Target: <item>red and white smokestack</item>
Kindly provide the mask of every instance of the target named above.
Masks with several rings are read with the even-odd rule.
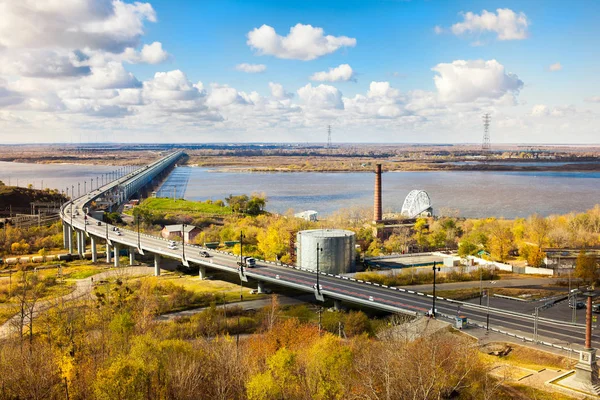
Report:
[[[382,192],[381,179],[382,173],[382,169],[381,164],[376,164],[376,169],[375,171],[376,175],[375,179],[374,198],[374,222],[378,222],[382,221],[382,198],[381,196]]]

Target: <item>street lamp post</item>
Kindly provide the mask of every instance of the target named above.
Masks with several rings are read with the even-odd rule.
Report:
[[[186,223],[182,224],[182,259],[185,260],[185,231]],[[138,226],[139,228],[139,225]]]
[[[317,243],[316,250],[316,290],[319,295],[320,293],[320,289],[319,278],[320,274],[319,263],[319,254],[323,252],[323,247],[319,246],[319,243]]]
[[[243,279],[244,274],[243,269],[244,265],[243,250],[243,240],[244,236],[243,231],[240,231],[240,264],[239,262],[240,268],[240,301],[243,301]]]
[[[138,249],[142,248],[141,247],[140,232],[140,219],[139,212],[136,219],[137,220],[137,224],[138,242]]]
[[[78,197],[80,197],[80,184],[78,181]]]
[[[486,321],[486,331],[489,331],[489,324],[490,316],[489,311],[490,307],[491,287],[489,285],[486,291],[487,301]],[[495,281],[494,281],[489,282],[494,285]]]
[[[432,315],[434,319],[436,316],[435,302],[436,300],[436,271],[440,271],[440,267],[436,267],[436,263],[434,260],[433,267],[433,286],[432,311]]]
[[[483,288],[482,283],[482,270],[481,265],[479,269],[480,271],[480,292],[479,301],[479,305],[482,305]]]

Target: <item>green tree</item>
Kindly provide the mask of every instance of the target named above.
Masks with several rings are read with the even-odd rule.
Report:
[[[268,358],[266,371],[255,375],[251,377],[247,384],[247,394],[249,400],[260,400],[301,399],[301,388],[300,375],[298,369],[297,355],[284,347]]]

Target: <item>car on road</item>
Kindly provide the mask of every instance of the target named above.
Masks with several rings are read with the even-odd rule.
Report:
[[[211,255],[206,251],[201,250],[199,253],[200,256],[206,258],[211,257]]]
[[[596,313],[600,313],[600,304],[593,304],[592,307],[592,312]]]
[[[248,268],[252,268],[256,266],[256,259],[255,259],[251,257],[246,257],[245,260],[246,265]]]
[[[122,232],[121,232],[117,230],[116,233],[117,236],[122,236],[123,235]]]
[[[178,248],[177,247],[175,244],[169,244],[168,247],[168,249],[174,250]]]
[[[569,307],[572,308],[581,309],[585,308],[585,303],[581,301],[576,301],[578,302],[569,302]]]

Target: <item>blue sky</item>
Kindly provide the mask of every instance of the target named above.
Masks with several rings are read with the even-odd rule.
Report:
[[[323,127],[331,123],[349,141],[382,141],[473,142],[479,140],[481,113],[493,113],[492,137],[500,142],[556,142],[597,143],[600,107],[599,1],[525,1],[180,1],[153,0],[139,3],[117,0],[69,0],[71,7],[49,7],[38,15],[24,12],[8,0],[0,0],[8,5],[7,26],[0,30],[0,95],[0,125],[4,132],[35,132],[41,124],[52,132],[45,135],[48,141],[68,140],[68,135],[125,132],[131,141],[165,141],[162,131],[177,128],[177,141],[203,141],[216,136],[226,141],[321,141]],[[282,40],[298,23],[309,27],[295,37],[302,42],[292,49],[265,50],[277,40],[262,37],[249,44],[250,33],[266,24]],[[321,51],[309,37],[319,29],[336,40],[356,41]],[[34,34],[9,37],[10,23],[21,26],[33,21],[42,28],[37,41]],[[22,64],[40,60],[57,68],[24,72]],[[345,65],[346,73],[317,79],[315,74]],[[261,67],[263,72],[247,73],[235,68],[243,63]],[[80,34],[76,40],[67,36],[75,23]],[[0,132],[0,141],[9,142],[16,138]],[[276,95],[272,85],[281,85],[285,95]],[[85,55],[73,62],[73,54]]]

